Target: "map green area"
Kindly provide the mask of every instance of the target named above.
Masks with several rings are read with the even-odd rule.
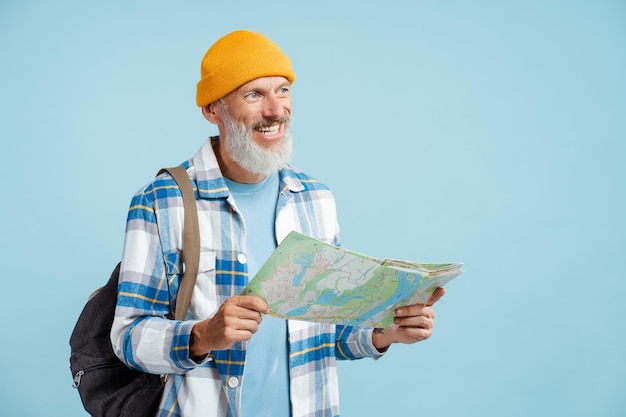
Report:
[[[280,244],[245,288],[243,294],[256,295],[267,301],[270,307],[270,315],[281,318],[364,327],[394,327],[394,310],[401,306],[426,303],[436,288],[444,285],[461,273],[461,263],[427,264],[389,259],[380,260],[326,243],[296,232],[291,232]]]

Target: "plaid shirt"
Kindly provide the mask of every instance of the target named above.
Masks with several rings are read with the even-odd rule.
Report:
[[[201,236],[200,268],[190,307],[185,321],[170,320],[165,318],[175,307],[180,275],[183,267],[181,252],[184,210],[179,189],[169,174],[162,174],[134,196],[129,211],[115,317],[110,338],[117,355],[130,367],[155,374],[169,374],[158,416],[240,416],[241,388],[245,381],[246,342],[237,342],[231,349],[214,351],[200,364],[189,357],[189,339],[192,326],[198,321],[211,317],[227,298],[239,294],[248,281],[246,259],[247,248],[244,222],[224,181],[211,145],[214,138],[203,146],[193,158],[183,164],[191,178],[196,194]],[[294,321],[288,321],[289,340],[290,397],[293,417],[339,416],[339,404],[336,359],[356,359],[381,356],[371,342],[371,330],[340,326]],[[326,186],[289,166],[280,171],[280,192],[277,205],[275,233],[279,243],[292,229],[327,242],[339,244],[334,198]]]

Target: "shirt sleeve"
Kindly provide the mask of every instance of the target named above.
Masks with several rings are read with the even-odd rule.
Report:
[[[385,352],[379,352],[374,345],[372,341],[372,337],[373,329],[360,328],[349,326],[336,325],[336,332],[337,336],[336,343],[336,357],[340,360],[352,360],[370,357],[377,359],[383,356]]]
[[[189,356],[189,342],[191,330],[196,321],[177,321],[166,318],[170,312],[171,301],[175,295],[171,293],[177,290],[177,286],[171,289],[166,268],[168,257],[164,255],[161,244],[161,235],[155,207],[154,193],[144,191],[134,196],[129,209],[118,289],[118,296],[114,320],[111,331],[111,343],[116,354],[127,366],[145,372],[158,374],[173,373],[182,373],[201,365]]]

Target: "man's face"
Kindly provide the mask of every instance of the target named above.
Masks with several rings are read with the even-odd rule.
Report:
[[[284,77],[264,77],[252,81],[245,84],[219,101],[217,113],[219,117],[217,122],[224,134],[224,145],[229,157],[249,173],[267,175],[278,170],[290,160],[292,148],[290,126],[290,116],[291,106],[290,85]]]

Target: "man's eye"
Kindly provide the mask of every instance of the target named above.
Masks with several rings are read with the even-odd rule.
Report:
[[[289,88],[285,87],[283,87],[278,90],[278,94],[282,95],[286,95],[289,94]]]
[[[251,100],[257,100],[259,98],[259,94],[255,92],[251,92],[253,93],[250,93],[245,97]]]

